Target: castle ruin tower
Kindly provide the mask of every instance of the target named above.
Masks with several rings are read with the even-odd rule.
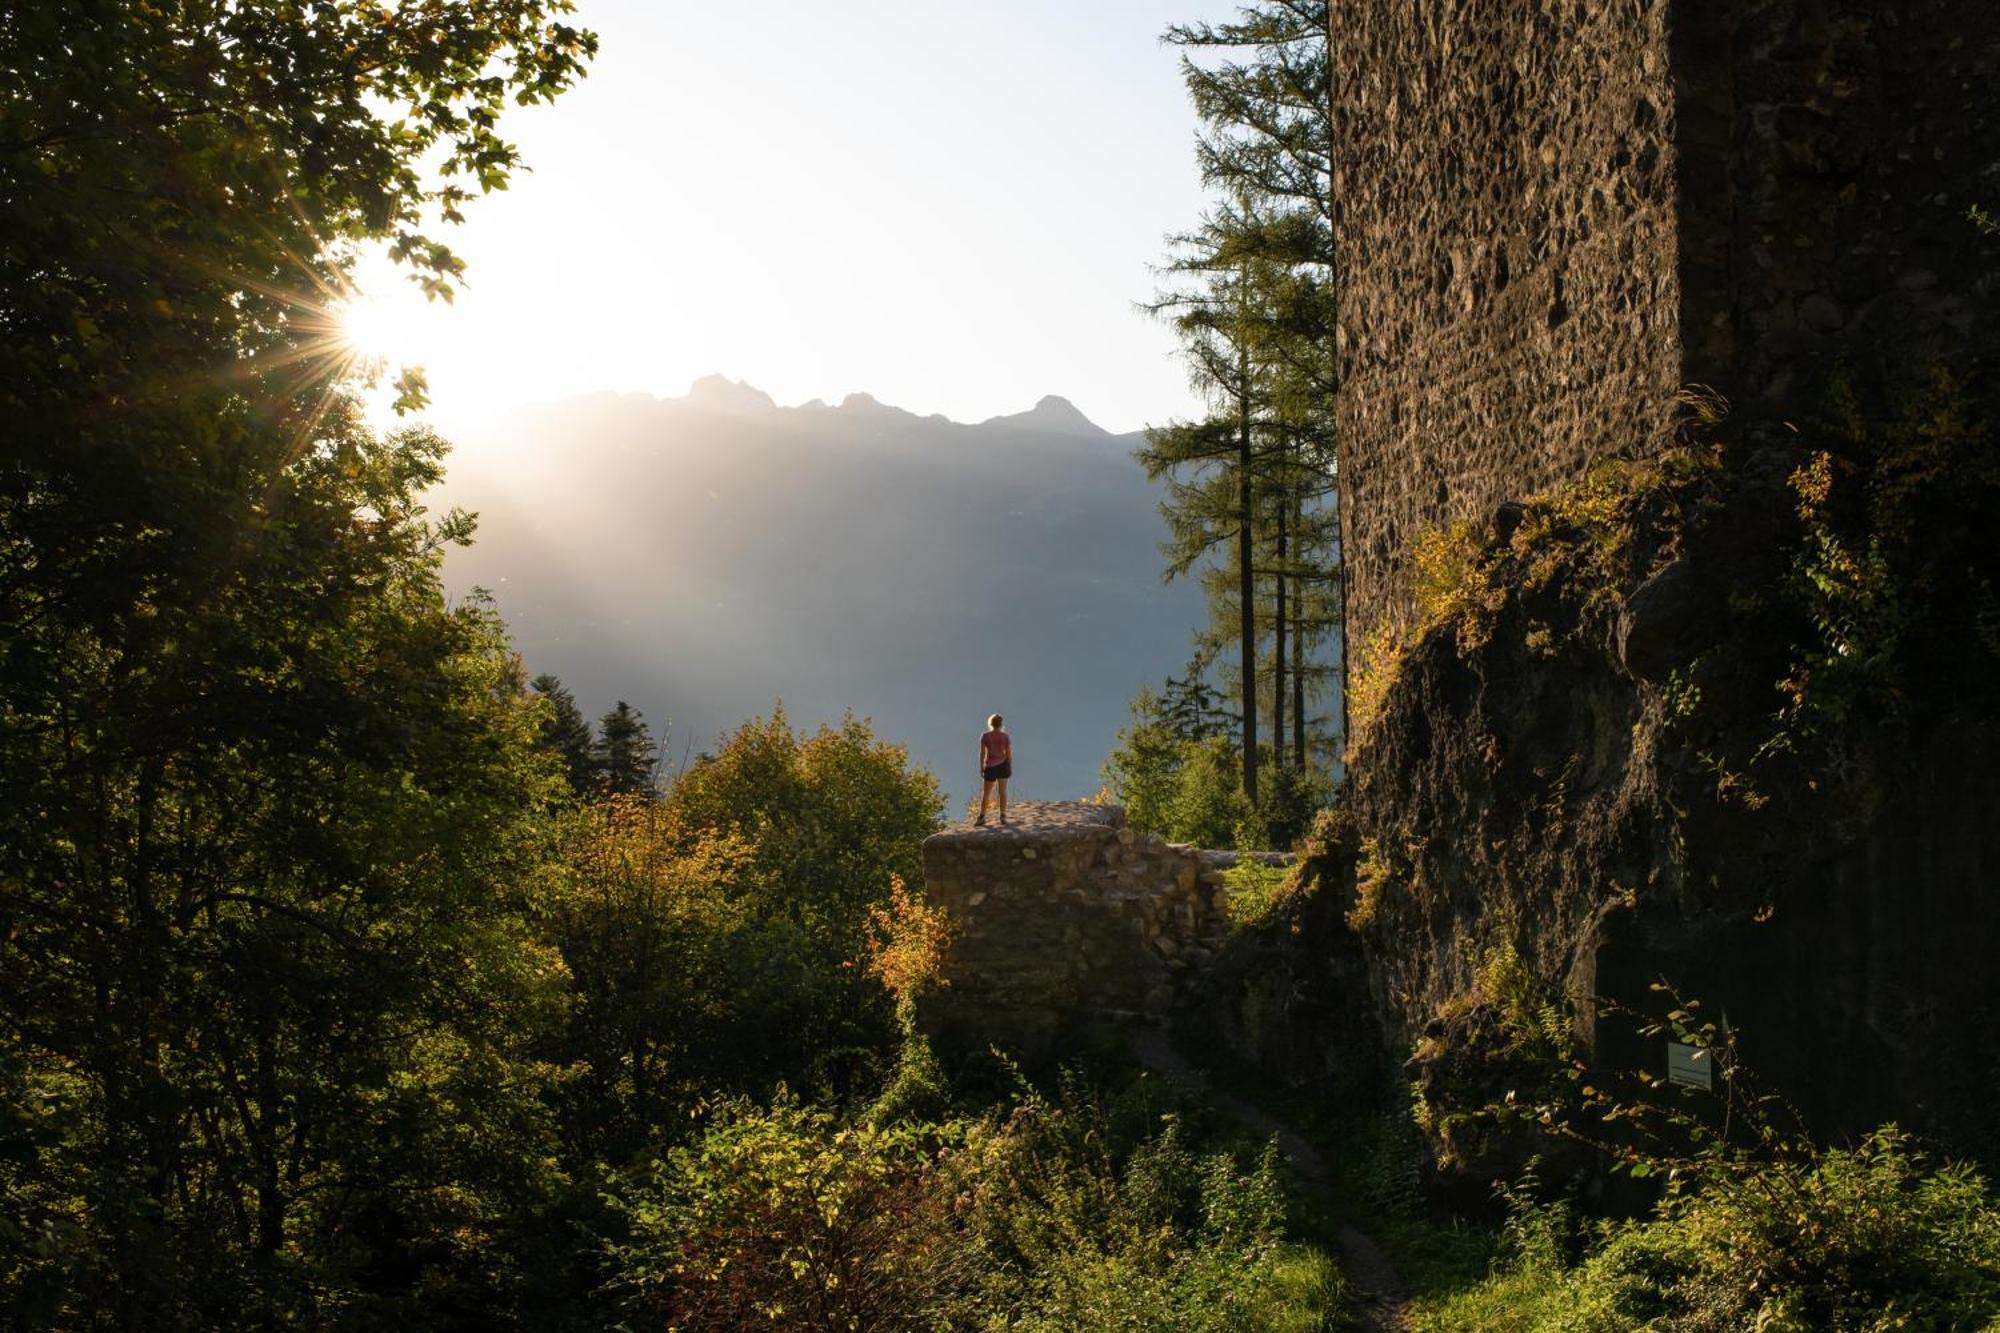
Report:
[[[1711,385],[1740,421],[1803,420],[1824,410],[1836,374],[1877,411],[1941,360],[1974,374],[1993,360],[2000,244],[1967,216],[1977,204],[2000,210],[2000,4],[1956,0],[1332,0],[1342,385],[1338,402],[1351,638],[1357,644],[1410,616],[1408,545],[1423,529],[1490,515],[1497,504],[1575,479],[1597,458],[1653,454],[1669,443],[1683,386]]]

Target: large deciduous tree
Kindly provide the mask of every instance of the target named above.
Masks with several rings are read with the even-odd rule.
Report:
[[[546,1186],[546,1131],[523,1038],[557,1002],[561,970],[516,925],[519,882],[533,864],[552,772],[533,750],[536,713],[486,608],[446,606],[437,577],[442,547],[469,535],[465,516],[426,517],[418,495],[438,478],[443,444],[422,429],[378,436],[348,394],[354,368],[331,315],[361,245],[385,243],[432,292],[448,296],[461,266],[434,233],[517,164],[495,127],[508,103],[549,99],[578,77],[595,39],[565,23],[565,0],[436,0],[392,6],[343,0],[82,0],[10,7],[0,19],[0,673],[0,1154],[8,1217],[0,1229],[0,1322],[43,1327],[195,1328],[397,1318],[420,1298],[458,1302],[472,1319],[505,1265],[471,1258],[498,1238],[500,1207]]]

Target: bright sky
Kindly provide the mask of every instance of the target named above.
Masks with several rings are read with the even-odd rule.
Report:
[[[1195,123],[1161,30],[1170,22],[1228,15],[1216,0],[1021,0],[1003,5],[931,0],[776,0],[726,5],[669,0],[583,0],[580,19],[603,39],[591,76],[552,107],[518,110],[503,127],[533,167],[504,193],[478,201],[451,240],[470,268],[456,306],[428,306],[383,268],[361,275],[374,300],[357,318],[395,359],[422,363],[431,378],[434,420],[449,433],[471,430],[521,404],[604,389],[674,395],[712,371],[752,382],[786,404],[862,391],[909,410],[977,421],[1061,393],[1101,425],[1120,432],[1194,410],[1169,332],[1133,307],[1152,293],[1165,233],[1192,225],[1204,205],[1191,152]]]

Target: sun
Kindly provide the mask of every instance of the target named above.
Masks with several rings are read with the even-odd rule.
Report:
[[[336,310],[339,341],[357,361],[382,365],[406,359],[411,355],[411,322],[407,311],[398,309],[395,303],[381,296],[356,292]]]

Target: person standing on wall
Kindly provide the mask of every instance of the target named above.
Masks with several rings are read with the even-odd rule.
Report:
[[[1006,825],[1007,783],[1011,775],[1011,738],[1002,728],[1003,718],[999,713],[988,718],[988,730],[981,736],[979,763],[983,785],[976,825],[985,825],[989,801],[997,788],[998,796],[999,824]]]

